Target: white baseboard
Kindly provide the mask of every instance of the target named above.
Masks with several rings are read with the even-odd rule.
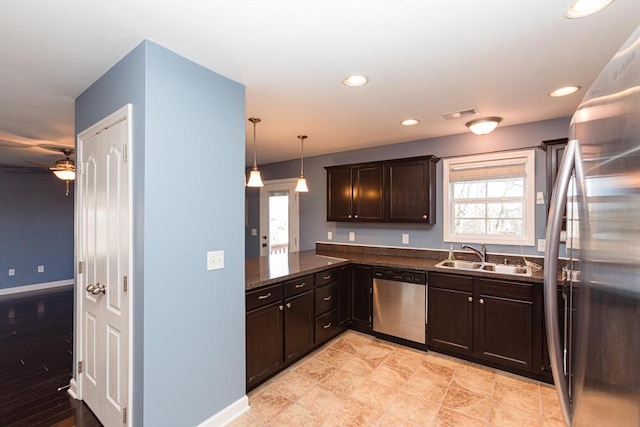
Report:
[[[250,409],[247,396],[245,395],[200,424],[196,427],[220,427],[226,425]]]
[[[13,287],[10,288],[0,289],[0,296],[32,291],[42,290],[54,288],[74,285],[74,279],[68,279],[66,280],[56,281],[30,285],[26,285]]]
[[[74,378],[73,377],[70,381],[69,387],[67,391],[70,396],[75,399],[78,399],[77,394],[77,384]]]

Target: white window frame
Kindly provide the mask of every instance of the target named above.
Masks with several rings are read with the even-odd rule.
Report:
[[[520,151],[512,151],[444,159],[443,164],[443,241],[448,242],[496,244],[530,246],[535,246],[535,150],[524,150]],[[524,188],[523,225],[523,235],[519,236],[487,234],[454,234],[454,220],[453,198],[451,194],[452,188],[449,181],[449,174],[452,167],[458,167],[464,164],[475,164],[483,162],[503,162],[511,159],[515,160],[526,158]]]

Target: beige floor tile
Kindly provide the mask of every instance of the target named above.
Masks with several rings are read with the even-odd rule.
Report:
[[[495,385],[495,374],[475,369],[469,366],[461,365],[462,366],[456,369],[451,381],[451,386],[467,390],[474,393],[481,394],[489,398],[492,397]]]
[[[296,402],[300,405],[304,407],[313,413],[315,417],[324,420],[332,416],[333,412],[342,405],[345,399],[344,395],[341,394],[332,389],[321,384],[318,384],[299,400]]]
[[[377,338],[372,338],[369,342],[370,345],[372,345],[387,349],[391,351],[394,351],[397,347],[398,349],[399,345],[394,343],[384,341]]]
[[[393,349],[389,349],[378,345],[366,344],[361,346],[355,354],[355,356],[368,361],[372,366],[376,367],[382,363],[393,351]]]
[[[324,379],[321,383],[326,386],[338,392],[348,396],[366,379],[360,375],[357,375],[350,372],[339,369],[337,369]]]
[[[242,415],[225,426],[230,427],[260,427],[264,425],[263,423],[254,418],[247,412]]]
[[[352,392],[350,396],[370,406],[383,411],[387,409],[390,404],[392,404],[398,392],[391,388],[370,380],[365,380]]]
[[[373,364],[366,360],[354,356],[342,362],[341,369],[363,377],[367,377],[374,372],[375,368]]]
[[[351,354],[334,348],[335,347],[329,347],[324,350],[316,355],[315,359],[331,365],[336,367],[340,367],[344,362],[352,356]]]
[[[541,409],[540,400],[538,390],[531,391],[518,387],[508,385],[501,383],[496,383],[496,384],[493,396],[493,400],[507,406],[534,414],[539,416]]]
[[[284,410],[276,418],[265,424],[269,426],[296,427],[318,427],[322,426],[323,421],[311,411],[301,405],[294,403]]]
[[[557,419],[548,418],[545,416],[542,423],[543,427],[566,427],[566,423],[563,421],[555,420]]]
[[[452,368],[456,368],[460,367],[462,360],[446,355],[431,351],[429,351],[424,355],[424,360],[433,363],[443,366]]]
[[[483,427],[485,423],[470,417],[454,411],[444,407],[442,407],[438,413],[435,420],[434,427]]]
[[[398,370],[384,364],[377,367],[371,375],[370,373],[369,379],[384,385],[394,390],[398,390],[403,387],[411,376],[411,374],[407,371]]]
[[[435,418],[440,406],[432,402],[427,401],[405,393],[400,393],[386,411],[389,414],[406,420],[417,425],[424,426],[430,426]]]
[[[359,343],[355,343],[352,341],[345,338],[340,338],[332,344],[329,348],[345,352],[351,354],[355,354],[360,346],[363,344]]]
[[[274,418],[294,402],[268,389],[267,389],[250,400],[250,406],[251,408],[248,413],[252,417],[263,423],[267,422]]]
[[[304,363],[294,370],[293,372],[297,373],[317,382],[321,381],[334,371],[337,368],[321,361],[317,359],[309,359]]]
[[[511,373],[503,371],[496,370],[495,375],[495,380],[500,383],[516,387],[519,387],[533,392],[537,391],[538,387],[538,382],[534,380]]]
[[[414,373],[414,375],[418,375],[426,377],[432,379],[437,379],[447,384],[450,383],[451,380],[455,371],[454,368],[443,366],[428,360],[423,360]]]
[[[420,365],[422,361],[422,357],[416,354],[403,352],[398,348],[386,358],[383,364],[392,368],[403,371],[408,373],[412,373]]]
[[[442,403],[450,384],[444,382],[437,378],[432,379],[421,375],[417,375],[414,373],[409,379],[402,390],[403,392],[438,404]]]
[[[268,389],[280,394],[292,401],[296,401],[309,391],[312,387],[316,385],[317,381],[294,371],[295,372],[287,372],[280,375],[269,384]]]
[[[450,387],[447,392],[442,405],[447,408],[484,422],[488,419],[491,407],[491,399],[481,394],[479,394],[466,390],[454,387]]]
[[[356,399],[348,398],[332,415],[330,418],[326,419],[323,426],[350,427],[371,427],[376,426],[383,415],[382,411],[376,408],[374,408]]]
[[[494,402],[490,414],[489,425],[497,427],[538,427],[542,426],[542,417],[538,414],[534,414],[519,410],[509,406],[504,405]]]

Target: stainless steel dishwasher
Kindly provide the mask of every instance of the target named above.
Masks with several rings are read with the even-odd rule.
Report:
[[[419,343],[426,344],[426,339],[427,288],[425,273],[416,271],[403,271],[388,269],[373,269],[373,330],[381,333]]]

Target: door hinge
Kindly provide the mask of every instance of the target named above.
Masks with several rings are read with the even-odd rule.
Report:
[[[124,407],[122,411],[123,417],[123,424],[126,424],[127,422],[127,407]]]
[[[78,361],[77,366],[77,373],[79,374],[83,372],[83,363],[82,361]]]
[[[83,267],[84,263],[81,261],[79,262],[78,263],[78,274],[82,274],[83,272]]]
[[[123,291],[126,292],[128,291],[128,276],[124,276],[123,279]]]
[[[127,162],[128,156],[128,145],[124,144],[126,145],[123,145],[123,161],[126,162]]]
[[[372,318],[373,317],[369,316],[369,323],[372,323]]]

